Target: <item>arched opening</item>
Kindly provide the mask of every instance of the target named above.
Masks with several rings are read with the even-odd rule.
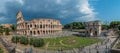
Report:
[[[88,34],[88,30],[86,33]]]
[[[35,25],[35,28],[37,28],[37,25]]]
[[[43,28],[45,28],[45,25],[43,25]]]
[[[28,27],[29,29],[29,24]]]
[[[30,35],[32,35],[32,31],[30,31]]]
[[[36,34],[35,30],[34,32],[34,36]]]
[[[40,31],[37,31],[38,34],[40,34]]]
[[[48,34],[48,31],[46,31],[46,34]]]
[[[25,35],[27,35],[27,31],[25,31]]]
[[[43,31],[43,34],[45,34],[45,31]]]
[[[94,29],[90,28],[90,36],[93,36],[93,30]]]
[[[32,24],[29,26],[32,27]]]
[[[94,35],[97,36],[97,31],[95,31]]]
[[[42,28],[42,25],[40,25],[40,28]]]
[[[49,34],[51,34],[51,31],[49,29]]]

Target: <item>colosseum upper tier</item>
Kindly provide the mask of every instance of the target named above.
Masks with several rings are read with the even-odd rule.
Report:
[[[62,26],[59,20],[49,19],[42,18],[38,19],[34,19],[30,21],[24,21],[23,16],[21,11],[20,10],[17,14],[17,34],[22,35],[39,35],[52,34],[58,33],[62,32]]]

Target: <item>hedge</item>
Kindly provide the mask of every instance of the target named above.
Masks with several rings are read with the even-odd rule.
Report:
[[[27,37],[23,36],[21,36],[20,39],[20,43],[26,45],[27,45],[29,40],[28,39]]]
[[[13,36],[11,40],[12,40],[13,43],[18,43],[20,41],[20,37],[18,36]]]
[[[43,39],[38,38],[34,38],[33,41],[33,46],[36,47],[41,47],[45,44],[44,43]]]
[[[33,40],[34,42],[33,38],[30,38],[29,40],[29,44],[32,45],[33,45]]]

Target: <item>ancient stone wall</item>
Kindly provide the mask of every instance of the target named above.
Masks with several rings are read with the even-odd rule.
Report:
[[[62,26],[59,20],[51,19],[44,18],[38,19],[34,19],[30,21],[24,21],[21,11],[20,10],[17,14],[17,34],[24,35],[38,35],[51,34],[62,32]]]

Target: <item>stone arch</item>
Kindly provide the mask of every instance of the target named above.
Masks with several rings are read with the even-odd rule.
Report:
[[[86,29],[86,33],[88,30],[88,33],[87,34],[91,36],[96,36],[100,35],[101,31],[101,25],[100,21],[90,21],[85,23]]]
[[[43,31],[43,34],[45,34],[45,31]]]
[[[91,28],[90,27],[90,32],[89,30],[90,35],[93,35],[94,32],[92,31],[95,29]]]
[[[30,24],[30,27],[32,27],[32,24]]]
[[[94,35],[97,36],[97,31],[95,29]]]
[[[27,35],[27,31],[26,32],[25,30],[24,35]]]
[[[35,23],[34,27],[37,28],[37,25]]]
[[[37,34],[40,34],[40,31],[38,29]]]
[[[33,34],[31,30],[30,33],[31,36]]]
[[[33,34],[36,35],[36,31],[34,31]]]

